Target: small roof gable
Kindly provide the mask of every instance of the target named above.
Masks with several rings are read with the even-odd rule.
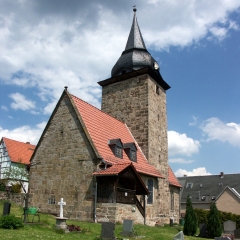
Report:
[[[235,188],[232,188],[228,186],[226,186],[222,192],[216,197],[215,202],[219,199],[224,192],[228,190],[234,194],[238,199],[240,199],[240,195],[239,192],[236,191]]]
[[[95,147],[102,159],[108,163],[113,165],[121,163],[132,163],[138,172],[144,174],[153,176],[163,178],[163,177],[158,170],[147,162],[147,160],[129,130],[126,124],[123,123],[107,114],[93,106],[82,100],[73,95],[69,94],[76,107],[90,137]],[[131,162],[124,150],[122,159],[115,157],[108,144],[108,139],[121,139],[122,144],[127,143],[134,142],[137,148],[137,162]]]
[[[169,184],[180,188],[182,187],[180,183],[173,172],[170,166],[168,168],[168,174]]]
[[[3,136],[2,140],[4,143],[10,159],[13,163],[14,162],[18,163],[19,161],[24,164],[29,164],[30,162],[31,157],[36,147],[36,146],[29,143],[26,143],[14,140],[4,137]]]
[[[93,173],[93,175],[98,176],[111,176],[118,175],[120,176],[122,172],[124,172],[127,168],[131,168],[133,170],[133,174],[135,175],[137,182],[137,187],[136,185],[137,190],[137,194],[149,194],[149,192],[146,186],[143,182],[141,178],[135,168],[132,163],[124,163],[122,164],[116,164],[106,169],[101,170]]]

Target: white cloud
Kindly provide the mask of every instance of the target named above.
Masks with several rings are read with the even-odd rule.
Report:
[[[189,171],[182,169],[178,169],[175,173],[176,177],[183,177],[184,175],[191,176],[196,176],[211,175],[211,173],[207,172],[207,171],[205,167],[200,167],[198,168],[191,170],[193,171]]]
[[[217,140],[223,142],[227,142],[232,145],[235,146],[240,147],[240,124],[234,123],[233,122],[227,123],[222,122],[220,119],[216,118],[209,118],[203,123],[202,127],[201,127],[204,133],[207,137],[207,141],[212,141]]]
[[[175,131],[168,131],[168,145],[169,155],[172,156],[177,155],[181,155],[190,156],[195,153],[198,153],[199,149],[201,145],[200,145],[199,141],[193,139],[186,136],[188,135],[184,134],[181,134]]]
[[[197,125],[198,119],[197,121],[197,117],[193,116],[192,117],[193,121],[191,122],[189,122],[189,126],[193,126]]]
[[[1,108],[2,109],[6,111],[8,111],[8,108],[6,106],[2,105]]]
[[[37,87],[42,100],[47,100],[45,110],[47,114],[51,112],[65,85],[69,86],[69,91],[98,107],[100,103],[99,99],[101,95],[100,88],[95,87],[98,91],[92,91],[97,81],[102,80],[110,76],[111,69],[124,49],[131,24],[132,16],[129,10],[129,2],[119,1],[110,2],[106,1],[75,1],[71,0],[65,1],[38,1],[31,0],[9,2],[9,0],[1,0],[0,5],[1,12],[0,19],[0,29],[1,33],[0,44],[1,48],[0,65],[0,75],[3,83],[27,87]],[[179,0],[167,1],[151,0],[145,1],[139,0],[137,16],[145,40],[148,48],[165,49],[173,45],[183,47],[188,46],[210,34],[219,38],[226,36],[230,29],[235,30],[239,28],[237,23],[227,18],[231,12],[236,11],[240,4],[238,0],[227,1],[223,0],[213,1],[197,1]],[[17,109],[19,106],[14,104]]]
[[[181,158],[170,158],[169,161],[169,163],[175,163],[188,164],[194,162],[194,160],[188,160]]]
[[[23,142],[31,142],[31,143],[36,145],[46,125],[46,122],[43,122],[35,126],[35,128],[33,128],[29,126],[22,126],[18,128],[12,129],[13,130],[3,129],[1,126],[0,129],[0,140],[2,137],[6,137],[15,140]]]
[[[35,108],[35,102],[32,101],[27,99],[26,98],[25,96],[19,93],[13,93],[9,95],[10,98],[14,100],[14,101],[15,102],[11,103],[11,107],[14,109],[28,110],[29,109]]]

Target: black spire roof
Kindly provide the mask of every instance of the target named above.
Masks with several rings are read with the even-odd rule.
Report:
[[[113,77],[136,70],[143,68],[149,67],[158,73],[159,73],[159,67],[157,62],[156,61],[147,50],[140,30],[138,24],[136,14],[136,8],[133,9],[134,12],[133,21],[129,36],[127,42],[125,49],[125,51],[123,51],[121,56],[116,63],[112,69],[111,75]]]

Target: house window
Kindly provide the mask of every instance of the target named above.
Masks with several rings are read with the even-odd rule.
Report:
[[[123,146],[124,149],[127,155],[131,161],[136,162],[137,162],[137,149],[135,145],[135,143],[131,142],[133,143],[125,143]]]
[[[186,188],[192,188],[193,187],[193,183],[187,183],[186,186]]]
[[[123,145],[120,139],[110,139],[112,140],[108,140],[108,144],[110,147],[115,157],[121,158],[123,157],[122,155],[122,151]]]
[[[55,204],[55,198],[49,198],[48,200],[48,204]]]
[[[152,204],[153,202],[153,180],[152,179],[148,179],[147,184],[148,189],[149,193],[147,200],[147,204]]]

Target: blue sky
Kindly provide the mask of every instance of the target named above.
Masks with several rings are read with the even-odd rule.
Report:
[[[216,174],[222,171],[226,173],[239,173],[240,165],[240,6],[240,0],[217,0],[209,1],[173,0],[169,1],[157,0],[139,0],[137,7],[137,18],[147,49],[159,63],[161,75],[171,87],[167,92],[169,163],[176,175],[180,177],[184,174],[193,175]],[[96,82],[110,77],[111,69],[124,49],[132,22],[133,13],[131,8],[136,3],[130,0],[116,1],[74,1],[52,0],[48,1],[26,0],[17,1],[1,0],[0,5],[0,67],[0,138],[4,136],[21,141],[29,141],[36,144],[66,84],[71,93],[98,107],[101,103],[101,89]]]

